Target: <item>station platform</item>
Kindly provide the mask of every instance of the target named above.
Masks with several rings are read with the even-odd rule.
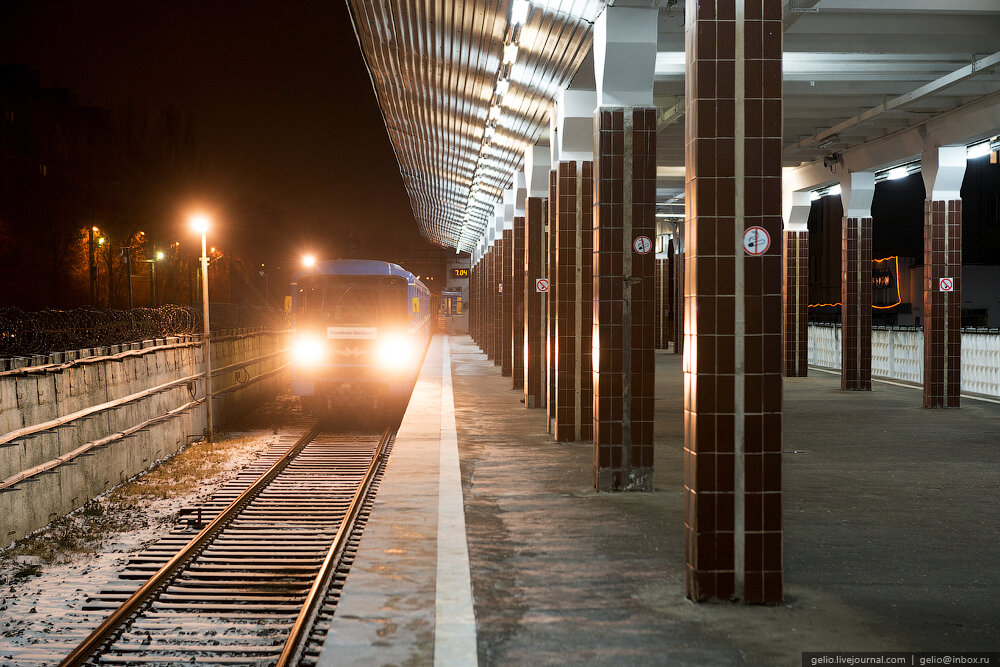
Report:
[[[592,485],[592,444],[554,442],[546,432],[544,410],[526,410],[510,383],[467,336],[436,336],[432,341],[320,659],[320,664],[800,665],[803,651],[1000,651],[1000,502],[1000,403],[965,399],[959,410],[923,410],[919,388],[876,382],[872,392],[841,392],[838,375],[811,369],[809,377],[784,380],[784,455],[785,604],[771,607],[724,603],[695,604],[684,598],[681,357],[657,351],[655,491],[646,493],[596,493]]]

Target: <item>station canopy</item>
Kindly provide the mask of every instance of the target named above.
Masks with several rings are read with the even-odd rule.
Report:
[[[550,116],[557,93],[564,88],[593,89],[592,24],[609,4],[600,0],[419,0],[348,0],[355,28],[420,231],[431,242],[465,251],[471,251],[493,218],[494,208],[523,164],[525,149],[548,137]],[[996,0],[784,0],[784,166],[817,162],[900,134],[935,119],[976,107],[994,119],[1000,108],[1000,3]],[[620,0],[614,6],[660,9],[653,98],[658,110],[657,172],[658,198],[664,205],[684,191],[684,0]],[[988,139],[991,130],[974,127],[969,141]],[[977,126],[997,128],[980,118]]]

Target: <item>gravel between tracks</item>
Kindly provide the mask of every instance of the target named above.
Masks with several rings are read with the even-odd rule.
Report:
[[[101,620],[101,615],[79,611],[88,598],[96,595],[125,565],[128,560],[165,534],[183,508],[197,505],[266,450],[274,440],[278,420],[294,409],[291,397],[284,396],[269,404],[240,430],[222,434],[217,443],[195,442],[138,476],[0,552],[0,665],[47,664],[45,647],[59,634],[75,646],[73,638],[82,637]]]

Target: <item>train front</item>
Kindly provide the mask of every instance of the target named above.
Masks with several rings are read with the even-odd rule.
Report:
[[[400,409],[408,397],[425,350],[411,332],[411,300],[408,295],[408,281],[405,276],[386,274],[373,262],[373,267],[353,267],[370,272],[352,274],[316,272],[298,277],[292,308],[297,327],[293,350],[292,392],[302,397],[303,407],[317,416],[325,418],[370,413],[377,415]]]

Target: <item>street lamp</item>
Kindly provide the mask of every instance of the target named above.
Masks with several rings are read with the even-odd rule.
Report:
[[[310,254],[303,255],[302,262],[303,266],[307,268],[311,268],[315,267],[316,259],[314,255]]]
[[[156,251],[154,254],[154,258],[141,260],[140,261],[150,264],[151,277],[150,300],[150,307],[156,308],[156,283],[155,270],[156,262],[162,260],[165,256],[163,251]]]
[[[210,324],[209,313],[208,270],[207,233],[210,221],[206,215],[196,215],[191,217],[190,222],[192,230],[201,234],[201,244],[202,290],[204,333],[204,351],[206,410],[206,424],[209,443],[213,440],[213,416],[211,370]]]

